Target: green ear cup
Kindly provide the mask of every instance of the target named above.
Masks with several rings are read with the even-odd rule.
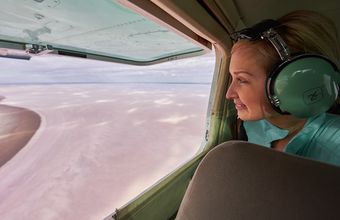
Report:
[[[301,55],[288,61],[283,62],[271,75],[269,80],[267,82],[267,93],[271,101],[275,108],[279,108],[280,111],[288,113],[300,118],[306,118],[327,111],[334,103],[338,97],[339,85],[339,73],[333,63],[324,57],[316,55]]]

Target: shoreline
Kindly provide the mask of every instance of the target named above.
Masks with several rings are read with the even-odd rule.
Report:
[[[7,162],[12,158],[23,148],[24,148],[36,132],[40,126],[41,122],[41,117],[35,112],[28,109],[19,107],[0,104],[0,164],[0,168]]]

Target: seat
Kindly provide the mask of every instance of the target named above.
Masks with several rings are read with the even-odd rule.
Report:
[[[180,206],[176,220],[262,220],[300,220],[305,219],[312,220],[328,219],[326,220],[340,219],[340,167],[280,152],[243,141],[228,141],[216,147],[206,155],[199,165],[191,181]]]

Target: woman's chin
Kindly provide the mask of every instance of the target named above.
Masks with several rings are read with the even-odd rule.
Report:
[[[247,116],[248,115],[244,113],[246,112],[241,111],[238,111],[237,114],[237,118],[242,120],[245,121],[245,120],[249,120]]]
[[[258,115],[253,115],[246,111],[238,111],[238,119],[240,119],[244,121],[254,121],[259,120],[264,118],[264,116]]]

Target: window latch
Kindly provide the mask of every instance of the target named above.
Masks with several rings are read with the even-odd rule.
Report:
[[[26,44],[26,50],[25,50],[27,53],[39,55],[47,54],[53,52],[53,47],[50,45],[46,45],[30,44]]]

